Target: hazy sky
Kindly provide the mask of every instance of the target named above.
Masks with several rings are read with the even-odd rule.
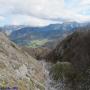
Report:
[[[89,21],[90,19],[90,0],[0,0],[0,25],[10,25],[8,24],[18,25],[22,24],[36,26],[43,26],[51,23],[55,23],[65,21],[65,22],[68,21],[74,21],[72,20],[81,22],[84,21]]]

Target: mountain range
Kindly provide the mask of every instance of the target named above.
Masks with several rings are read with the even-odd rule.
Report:
[[[42,46],[47,43],[49,42],[53,42],[55,40],[59,40],[65,37],[69,34],[75,31],[77,29],[75,28],[81,27],[81,24],[76,22],[66,22],[68,23],[58,24],[52,24],[48,26],[40,27],[34,27],[26,26],[20,25],[22,26],[16,26],[18,27],[14,26],[5,27],[2,29],[4,29],[3,31],[10,34],[8,34],[8,35],[10,39],[16,43],[16,44],[26,46],[35,46],[33,47],[37,46],[35,47],[40,46]]]
[[[52,46],[50,45],[54,45],[51,47],[57,46],[52,44],[52,43],[56,43],[59,39],[59,41],[66,37],[68,35],[72,33],[77,29],[81,27],[87,26],[88,28],[90,25],[89,21],[88,23],[84,23],[70,22],[64,22],[66,23],[58,24],[53,24],[46,26],[40,27],[36,27],[21,25],[17,26],[13,25],[9,26],[5,26],[0,28],[0,31],[4,32],[9,36],[10,40],[11,40],[17,44],[21,46],[25,46],[33,48],[42,47],[47,47],[45,46],[50,47]]]
[[[76,23],[69,23],[65,24],[56,24],[52,25],[54,24],[44,27],[38,27],[34,28],[30,27],[26,27],[18,30],[19,31],[15,31],[11,33],[10,38],[17,43],[19,42],[17,41],[26,42],[25,44],[31,43],[29,42],[32,40],[41,40],[45,39],[50,40],[56,39],[62,37],[64,37],[66,33],[69,33],[74,31],[74,29],[78,27],[78,24]]]

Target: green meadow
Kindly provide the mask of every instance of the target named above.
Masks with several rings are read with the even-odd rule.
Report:
[[[49,41],[47,40],[49,39],[44,39],[40,40],[34,40],[30,42],[27,46],[32,48],[36,48],[42,46]]]

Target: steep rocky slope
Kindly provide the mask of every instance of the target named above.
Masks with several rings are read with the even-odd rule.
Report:
[[[2,85],[4,81],[5,88],[6,87],[16,87],[14,86],[18,87],[18,90],[44,90],[44,77],[42,65],[40,63],[30,56],[15,44],[8,39],[7,36],[4,35],[6,34],[0,33],[0,88]]]
[[[51,79],[54,80],[54,83],[52,83],[53,86],[57,88],[57,89],[54,90],[61,90],[59,89],[64,90],[89,90],[90,88],[90,30],[88,29],[83,30],[82,27],[81,29],[75,32],[71,35],[69,36],[60,43],[57,46],[53,51],[46,56],[47,61],[53,62],[57,64],[53,64],[52,69],[51,67],[50,72],[49,74]]]

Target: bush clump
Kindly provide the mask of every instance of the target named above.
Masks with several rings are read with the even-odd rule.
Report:
[[[74,78],[75,76],[75,71],[71,63],[67,62],[61,62],[59,63],[58,63],[53,66],[52,67],[50,71],[50,74],[51,78],[52,78],[57,81],[58,80],[68,79],[69,80]]]

